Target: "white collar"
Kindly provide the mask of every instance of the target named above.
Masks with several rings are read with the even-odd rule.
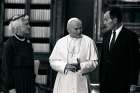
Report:
[[[117,38],[123,27],[123,25],[122,25],[117,29],[115,31],[116,33],[115,42]],[[113,35],[112,33],[111,35],[110,42],[111,42]],[[112,32],[113,34],[113,31]],[[110,43],[109,42],[109,44],[110,44]]]
[[[115,30],[116,34],[118,33],[119,34],[123,27],[123,25],[122,25],[117,29]]]
[[[115,30],[116,34],[115,40],[116,40],[123,27],[123,25],[120,26],[120,27]],[[113,32],[113,31],[112,30],[112,32]]]

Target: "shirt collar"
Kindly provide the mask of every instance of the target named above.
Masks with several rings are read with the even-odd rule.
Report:
[[[120,27],[115,30],[116,34],[119,34],[123,27],[123,25],[120,26]]]
[[[119,28],[115,30],[116,34],[115,40],[116,40],[119,34],[123,27],[123,25],[119,25],[121,26]],[[111,41],[113,36],[113,32],[112,30],[111,38],[110,39],[110,43]]]

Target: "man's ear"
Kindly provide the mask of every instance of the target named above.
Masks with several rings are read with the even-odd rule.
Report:
[[[117,18],[113,18],[113,21],[116,25],[118,23],[118,19]]]

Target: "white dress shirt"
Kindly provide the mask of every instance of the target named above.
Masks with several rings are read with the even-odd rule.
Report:
[[[123,25],[121,25],[117,30],[116,28],[116,32],[115,30],[116,33],[115,42],[119,34],[122,29]],[[113,30],[112,32],[109,45],[110,45],[111,41],[113,37]]]

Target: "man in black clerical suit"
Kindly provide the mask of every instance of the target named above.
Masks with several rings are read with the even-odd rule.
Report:
[[[105,32],[103,38],[103,46],[101,55],[100,72],[100,85],[101,83],[100,89],[100,93],[128,93],[129,89],[131,85],[136,85],[137,83],[138,77],[139,61],[140,58],[139,53],[139,44],[137,35],[133,32],[125,28],[122,22],[122,13],[120,8],[118,7],[113,7],[104,13],[104,23],[105,27],[110,31]]]

